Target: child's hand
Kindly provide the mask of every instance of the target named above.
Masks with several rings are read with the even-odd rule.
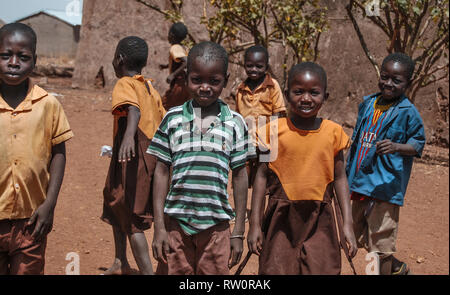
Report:
[[[397,152],[397,144],[393,142],[389,139],[384,139],[386,140],[382,140],[376,143],[376,152],[379,154],[388,154]]]
[[[349,247],[349,254],[352,259],[356,254],[358,249],[357,246],[356,239],[354,234],[353,227],[351,223],[347,223],[349,224],[344,224],[343,228],[344,236],[345,234],[345,239]]]
[[[239,238],[231,238],[230,241],[230,245],[231,251],[230,256],[229,263],[228,267],[231,269],[234,266],[238,264],[241,259],[242,254],[243,250],[243,239]]]
[[[166,230],[155,230],[154,237],[152,244],[153,257],[158,261],[167,264],[167,254],[169,251],[169,246],[168,235]]]
[[[118,159],[119,162],[123,162],[130,161],[131,157],[135,157],[135,142],[133,137],[129,136],[124,136],[121,146],[119,150]]]
[[[253,253],[259,256],[262,249],[262,247],[263,235],[260,227],[258,226],[251,226],[248,235],[248,239],[247,241],[249,250]]]
[[[33,231],[32,236],[36,241],[40,241],[52,230],[53,222],[54,211],[52,207],[48,203],[44,202],[37,209],[33,214],[29,220],[27,225],[31,225],[35,223],[35,226]]]

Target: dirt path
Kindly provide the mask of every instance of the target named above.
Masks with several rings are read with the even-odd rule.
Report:
[[[67,144],[67,163],[64,181],[56,209],[53,232],[49,235],[46,257],[46,274],[64,274],[67,264],[66,255],[71,252],[76,252],[80,258],[80,273],[90,275],[101,274],[103,269],[109,267],[113,260],[114,247],[111,227],[98,219],[102,211],[102,192],[110,159],[99,156],[101,146],[112,144],[112,117],[110,113],[110,94],[102,90],[92,91],[70,89],[70,80],[49,80],[49,84],[44,86],[48,91],[58,94],[75,135]],[[441,165],[427,165],[423,163],[415,163],[407,194],[405,205],[400,212],[400,225],[398,237],[398,258],[407,262],[410,266],[414,274],[449,274],[449,168]],[[361,249],[354,260],[358,274],[364,274],[366,265],[365,252]],[[257,274],[257,258],[253,255],[242,274]],[[343,260],[343,274],[351,274],[348,263]],[[131,265],[137,268],[129,248],[128,255]],[[151,245],[152,229],[146,233],[149,245]],[[444,154],[449,152],[444,150]]]

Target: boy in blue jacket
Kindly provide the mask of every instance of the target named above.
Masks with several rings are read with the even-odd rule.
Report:
[[[398,230],[399,214],[399,208],[404,204],[404,198],[412,167],[414,157],[420,157],[425,144],[425,136],[423,122],[418,111],[405,95],[405,91],[409,87],[414,70],[414,61],[408,56],[402,53],[394,53],[389,55],[383,60],[379,83],[380,92],[365,97],[359,108],[357,121],[352,137],[352,143],[348,157],[347,172],[352,202],[352,210],[355,234],[359,247],[363,247],[369,252],[376,252],[380,259],[380,274],[388,275],[393,274],[407,274],[409,270],[406,264],[396,259],[393,255],[396,251],[396,239]]]

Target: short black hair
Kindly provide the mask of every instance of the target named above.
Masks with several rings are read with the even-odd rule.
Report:
[[[300,73],[302,73],[308,71],[317,74],[323,84],[325,92],[327,88],[327,76],[326,72],[323,67],[316,63],[312,62],[303,62],[293,66],[290,70],[288,74],[288,88],[289,90],[293,77]]]
[[[125,58],[126,62],[126,66],[130,69],[136,70],[140,70],[146,66],[148,57],[148,47],[146,41],[141,38],[134,36],[129,36],[120,40],[117,46],[117,53],[122,54]]]
[[[246,60],[248,55],[248,54],[253,53],[259,52],[264,54],[266,59],[266,64],[268,64],[269,60],[269,55],[268,51],[264,46],[260,45],[253,45],[245,50],[244,55],[244,60]]]
[[[37,36],[34,30],[29,26],[25,24],[21,23],[8,23],[10,24],[6,24],[0,28],[0,40],[2,40],[2,38],[8,34],[19,33],[21,33],[26,35],[30,38],[31,44],[31,48],[34,56],[36,54],[37,40]]]
[[[176,42],[178,42],[178,43],[184,40],[186,37],[188,33],[188,29],[187,28],[183,22],[176,22],[178,23],[174,23],[170,28],[169,33],[171,33],[175,38]]]
[[[386,56],[382,63],[382,67],[384,67],[386,63],[391,62],[396,62],[401,64],[405,66],[406,68],[406,72],[408,81],[410,81],[414,73],[415,63],[412,59],[411,57],[404,53],[398,52],[397,52],[389,54],[387,57]]]
[[[192,64],[195,59],[200,58],[205,61],[214,61],[218,60],[222,62],[223,66],[224,74],[226,75],[228,68],[228,55],[225,49],[220,45],[214,42],[208,41],[204,41],[193,46],[188,55],[187,62],[187,71],[189,74]]]

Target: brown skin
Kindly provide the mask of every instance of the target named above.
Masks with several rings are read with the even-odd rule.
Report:
[[[131,105],[122,106],[127,110],[127,127],[119,149],[118,160],[121,164],[131,161],[131,158],[136,156],[135,145],[135,136],[140,118],[140,109]],[[127,234],[122,232],[120,228],[113,226],[113,232],[115,248],[115,258],[111,267],[105,271],[104,275],[113,275],[132,274],[133,272],[128,262],[126,254],[127,238]],[[149,254],[148,244],[144,233],[134,233],[128,235],[128,239],[135,259],[141,275],[153,275],[153,270]],[[128,77],[132,77],[135,75],[141,74],[141,70],[132,69],[127,66],[127,58],[121,54],[116,50],[112,64],[114,68],[117,78]]]
[[[381,91],[381,97],[379,101],[380,104],[389,104],[400,99],[410,85],[405,65],[398,62],[388,61],[381,69],[379,83],[378,85]],[[381,154],[398,153],[407,156],[413,156],[417,154],[417,152],[412,145],[408,144],[394,143],[389,139],[385,139],[376,143],[376,153]]]
[[[318,130],[323,119],[316,117],[324,101],[328,96],[325,87],[317,74],[312,72],[306,71],[297,74],[292,80],[286,93],[289,102],[290,112],[290,119],[297,128],[304,130]],[[266,163],[261,163],[258,167],[253,186],[250,223],[250,227],[248,237],[248,249],[259,256],[262,249],[263,235],[261,230],[262,208],[269,169]],[[353,223],[349,195],[349,189],[345,169],[345,160],[342,150],[334,159],[334,186],[335,190],[343,216],[344,221],[343,228],[345,239],[349,246],[350,257],[354,257],[357,252],[356,240],[353,230]]]
[[[191,71],[188,73],[187,86],[193,100],[194,110],[202,113],[197,115],[194,123],[202,129],[200,130],[205,130],[219,113],[220,109],[218,99],[223,89],[227,85],[229,75],[224,71],[222,62],[214,60],[210,61],[205,61],[200,58],[196,58],[192,63]],[[163,263],[167,263],[167,254],[169,250],[169,244],[167,231],[164,222],[164,203],[168,192],[169,178],[169,167],[161,162],[158,162],[154,173],[153,196],[154,221],[155,227],[154,237],[152,246],[154,258]],[[246,210],[248,178],[245,166],[241,166],[232,171],[233,192],[236,209],[236,222],[233,230],[232,235],[243,235],[245,230],[245,216]],[[229,269],[240,261],[243,250],[243,240],[239,238],[231,238],[230,243],[231,252],[229,263]]]
[[[33,49],[31,38],[27,35],[19,32],[15,32],[10,34],[6,34],[0,37],[0,82],[0,92],[5,101],[14,109],[25,99],[28,91],[29,76],[32,72],[35,66],[37,58]],[[42,241],[52,229],[53,224],[54,212],[61,185],[63,180],[66,160],[65,142],[52,146],[52,154],[49,171],[50,175],[46,199],[33,213],[28,222],[28,226],[35,225],[31,236],[38,241]]]

